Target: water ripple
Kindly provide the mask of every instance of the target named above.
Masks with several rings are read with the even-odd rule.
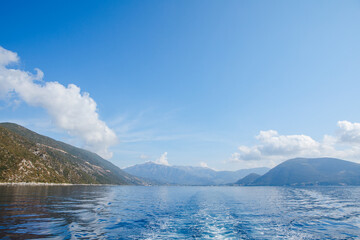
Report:
[[[272,187],[141,187],[119,186],[0,186],[0,239],[25,239],[180,239],[356,239],[360,237],[360,187],[308,187],[304,188]]]

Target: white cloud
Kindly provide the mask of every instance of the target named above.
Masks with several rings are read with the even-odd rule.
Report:
[[[260,131],[259,135],[255,137],[259,142],[259,144],[251,147],[245,146],[241,146],[237,149],[240,151],[233,154],[233,159],[242,160],[260,160],[267,156],[287,156],[309,154],[314,154],[319,150],[320,144],[310,137],[305,135],[279,135],[277,131],[271,130],[266,131]]]
[[[74,84],[70,84],[66,87],[58,82],[43,82],[43,72],[35,68],[36,74],[31,73],[17,69],[7,68],[8,63],[15,63],[19,61],[17,54],[0,47],[0,97],[5,98],[10,94],[15,93],[17,97],[32,106],[36,106],[45,108],[57,126],[65,130],[71,135],[81,138],[85,142],[85,147],[97,153],[104,158],[112,158],[112,153],[107,149],[118,141],[115,134],[104,122],[99,119],[96,102],[91,98],[89,94],[85,92],[81,92],[80,88]]]
[[[319,143],[314,140],[310,137],[305,135],[279,135],[277,131],[270,130],[268,131],[260,131],[260,134],[256,137],[261,143],[258,150],[263,154],[270,155],[296,154],[300,153],[304,151],[308,151],[319,148]]]
[[[360,123],[352,123],[348,121],[339,121],[338,124],[338,126],[340,129],[338,133],[339,137],[339,141],[346,143],[354,143],[359,144],[360,142]]]
[[[19,59],[17,53],[7,50],[0,46],[0,65],[2,66],[6,66],[11,63],[15,63],[19,61]]]
[[[167,155],[169,153],[165,152],[160,156],[160,158],[155,161],[155,163],[163,165],[165,165],[169,166]]]
[[[360,158],[360,123],[353,123],[346,121],[339,121],[338,124],[339,129],[337,135],[333,136],[329,135],[325,135],[321,141],[317,141],[306,135],[281,135],[275,130],[262,131],[255,137],[258,141],[258,144],[251,146],[240,146],[237,152],[232,154],[230,160],[236,162],[242,163],[243,165],[248,167],[263,166],[273,166],[285,160],[296,157],[336,157],[359,162]]]
[[[200,166],[204,168],[209,168],[208,164],[204,162],[200,162]]]
[[[200,166],[204,168],[207,168],[215,171],[219,171],[215,168],[211,167],[205,162],[200,162]]]
[[[257,146],[251,147],[243,146],[239,146],[241,147],[238,147],[239,152],[234,153],[232,156],[234,159],[251,160],[260,160],[261,158],[261,153]]]

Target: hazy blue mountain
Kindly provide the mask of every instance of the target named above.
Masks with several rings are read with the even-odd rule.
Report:
[[[212,169],[204,167],[180,166],[170,166],[162,165],[151,162],[147,162],[147,163],[135,165],[124,169],[123,170],[132,175],[166,184],[185,185],[219,185],[223,184],[232,183],[245,176],[250,173],[255,173],[262,174],[266,173],[270,169],[266,168],[245,169],[232,172],[230,171],[216,171]]]
[[[260,167],[258,168],[242,169],[235,171],[218,171],[217,174],[216,180],[215,180],[218,184],[222,184],[233,183],[238,180],[252,173],[256,173],[257,174],[262,175],[266,173],[270,170],[270,168],[264,167]]]
[[[286,161],[273,168],[269,172],[258,178],[248,185],[265,185],[276,186],[291,185],[295,186],[312,185],[360,185],[360,164],[343,160],[332,158],[294,158]]]
[[[262,176],[260,175],[255,173],[251,173],[249,174],[243,178],[239,180],[235,183],[233,184],[236,185],[248,185],[252,183],[260,177]]]
[[[0,182],[35,182],[58,183],[104,184],[146,184],[144,181],[125,172],[110,162],[93,153],[50,138],[36,133],[19,125],[11,123],[0,123]]]

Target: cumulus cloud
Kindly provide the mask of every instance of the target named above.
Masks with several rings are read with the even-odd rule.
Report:
[[[312,155],[317,155],[319,151],[321,144],[310,137],[305,135],[280,135],[277,131],[271,130],[266,131],[260,131],[259,135],[255,137],[259,142],[259,144],[250,147],[246,146],[241,146],[238,148],[238,152],[232,154],[232,159],[235,160],[254,161],[258,161],[263,159],[267,157],[297,156]]]
[[[47,82],[43,81],[44,72],[35,68],[36,74],[17,69],[7,67],[11,63],[17,63],[19,59],[16,53],[10,51],[0,47],[0,97],[4,99],[10,95],[14,95],[28,104],[32,106],[41,107],[47,111],[57,126],[65,130],[72,136],[78,137],[84,141],[85,147],[97,153],[104,158],[112,158],[112,153],[107,149],[118,141],[114,132],[104,122],[99,119],[96,102],[92,99],[88,93],[82,92],[79,87],[73,84],[65,86],[57,82]]]
[[[2,66],[6,66],[10,64],[11,63],[15,63],[19,61],[19,59],[17,53],[7,50],[0,46],[0,65]]]
[[[231,161],[240,162],[244,163],[247,166],[260,166],[259,163],[262,165],[274,166],[282,161],[295,157],[333,157],[342,158],[355,161],[359,161],[360,155],[360,123],[353,123],[346,121],[339,121],[338,126],[339,128],[335,136],[325,135],[321,141],[317,141],[306,135],[281,135],[275,130],[262,131],[254,138],[259,142],[253,146],[242,146],[238,147],[238,151],[231,155]]]
[[[339,130],[338,132],[339,136],[339,140],[345,143],[354,143],[359,144],[360,142],[360,123],[352,123],[348,121],[339,121],[338,124]]]
[[[159,157],[161,158],[158,158],[155,162],[155,163],[163,165],[165,165],[169,166],[167,155],[169,153],[165,152]]]
[[[277,155],[292,154],[296,154],[300,153],[304,151],[310,151],[319,147],[319,143],[314,140],[310,137],[305,135],[279,135],[277,131],[270,130],[268,131],[260,131],[260,134],[255,138],[261,142],[261,144],[257,150],[266,155]]]
[[[200,162],[200,166],[204,168],[209,168],[208,164],[205,162]]]

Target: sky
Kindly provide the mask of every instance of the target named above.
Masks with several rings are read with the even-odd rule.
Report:
[[[233,170],[263,166],[272,167],[292,157],[336,157],[360,163],[360,112],[358,108],[360,101],[360,1],[264,1],[215,1],[211,0],[181,1],[65,1],[34,1],[2,0],[0,13],[0,122],[15,122],[39,133],[95,152],[121,168],[149,161],[167,165],[207,166],[219,170]]]

